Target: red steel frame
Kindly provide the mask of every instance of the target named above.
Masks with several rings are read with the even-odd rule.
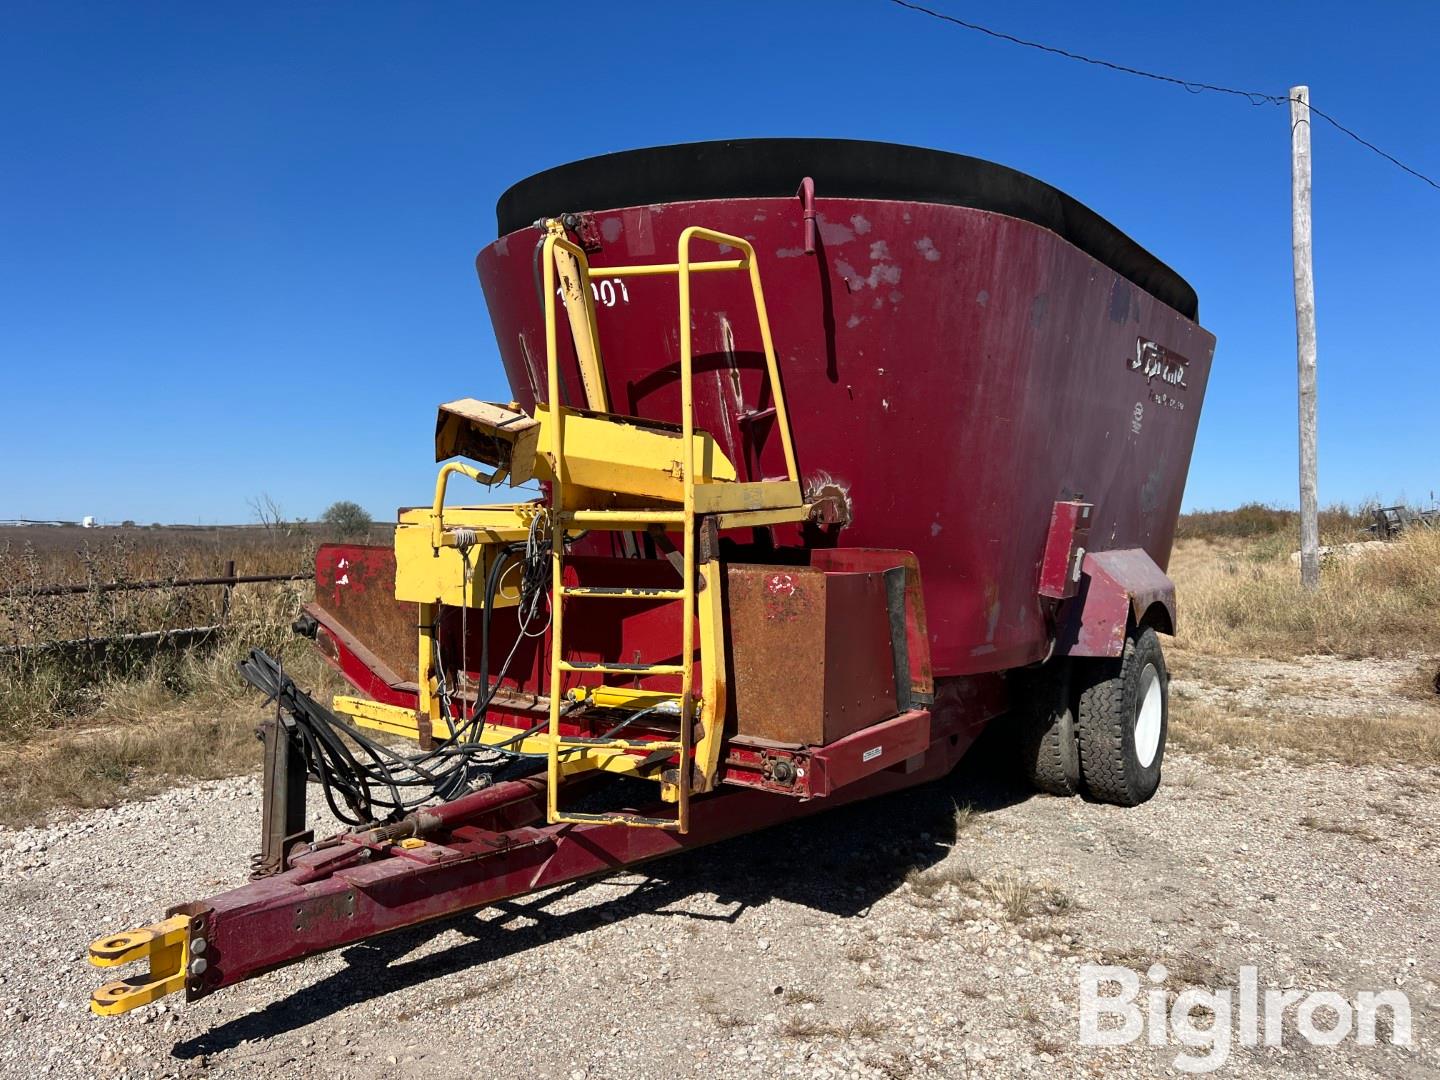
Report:
[[[689,834],[616,825],[545,825],[544,784],[540,779],[509,781],[423,812],[424,841],[399,844],[365,833],[343,834],[291,859],[290,869],[203,901],[174,908],[170,913],[190,916],[192,939],[205,938],[205,968],[186,982],[190,1001],[286,964],[383,933],[467,912],[505,899],[610,872],[830,808],[932,781],[950,772],[989,719],[1004,708],[1005,692],[1000,676],[976,676],[953,690],[944,686],[936,710],[915,710],[809,755],[807,775],[818,776],[813,798],[803,799],[748,787],[727,786],[694,801]],[[864,773],[866,749],[883,745],[882,768]]]
[[[694,800],[688,834],[616,824],[545,824],[545,782],[537,778],[505,782],[412,815],[411,825],[342,834],[291,855],[287,870],[197,903],[176,906],[168,914],[189,916],[191,942],[204,938],[203,963],[187,977],[187,996],[192,1000],[288,963],[383,933],[463,913],[527,893],[606,873],[834,807],[932,781],[951,770],[985,725],[1008,707],[1004,677],[996,672],[933,683],[915,558],[907,552],[836,549],[817,560],[829,571],[904,565],[911,570],[905,619],[915,707],[820,748],[771,745],[737,736],[726,740],[718,790]],[[320,605],[309,606],[322,652],[357,688],[376,700],[414,707],[416,692]],[[499,723],[529,728],[546,716],[545,702],[512,681],[490,707]],[[568,733],[589,734],[584,720],[567,721]],[[658,807],[641,807],[638,814],[659,815]]]

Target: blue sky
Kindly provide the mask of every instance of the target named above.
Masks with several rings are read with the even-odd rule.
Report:
[[[7,404],[0,430],[0,516],[227,522],[249,520],[248,500],[266,492],[291,515],[315,517],[334,498],[354,498],[381,518],[427,497],[434,404],[458,396],[507,396],[472,258],[495,235],[494,200],[509,183],[555,163],[616,149],[718,137],[810,135],[901,141],[991,158],[1056,184],[1107,217],[1186,276],[1200,293],[1202,321],[1220,340],[1185,503],[1192,508],[1295,501],[1295,394],[1287,117],[1284,109],[1166,87],[1005,45],[874,0],[635,5],[611,4],[129,4],[0,3],[0,367]],[[1440,195],[1319,122],[1314,137],[1322,501],[1426,497],[1439,483],[1436,309]],[[933,3],[932,7],[1071,50],[1199,80],[1275,92],[1308,81],[1316,104],[1420,170],[1440,175],[1440,142],[1430,84],[1440,8],[1430,3],[1346,4]]]

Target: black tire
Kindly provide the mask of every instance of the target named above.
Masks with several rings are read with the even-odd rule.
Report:
[[[1040,792],[1062,797],[1072,796],[1079,791],[1081,774],[1073,711],[1071,707],[1069,687],[1070,664],[1066,659],[1052,661],[1035,671],[1026,673],[1019,704],[1019,761],[1024,778]]]
[[[1168,673],[1156,632],[1147,628],[1129,637],[1120,661],[1100,662],[1080,694],[1077,721],[1081,773],[1086,791],[1095,799],[1122,806],[1136,806],[1151,798],[1159,786],[1168,725]]]

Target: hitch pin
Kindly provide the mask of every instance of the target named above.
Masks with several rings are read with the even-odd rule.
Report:
[[[190,917],[178,914],[142,929],[104,936],[94,941],[89,948],[89,962],[96,967],[113,967],[144,959],[149,960],[149,973],[111,982],[95,990],[91,997],[91,1011],[98,1015],[116,1015],[152,1002],[166,995],[185,989],[191,950],[189,935]],[[196,952],[203,951],[203,941],[196,941]]]

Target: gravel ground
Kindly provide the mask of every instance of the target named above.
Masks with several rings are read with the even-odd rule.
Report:
[[[996,782],[997,764],[982,748],[947,781],[654,864],[640,871],[561,890],[314,959],[186,1007],[177,997],[113,1020],[89,1015],[88,992],[107,977],[83,961],[93,936],[155,920],[170,902],[200,898],[240,883],[258,834],[258,780],[213,781],[38,829],[0,832],[0,944],[13,961],[0,971],[0,1073],[70,1076],[472,1077],[880,1076],[1142,1076],[1175,1073],[1176,1046],[1079,1046],[1077,973],[1081,964],[1167,965],[1166,989],[1234,986],[1241,964],[1256,965],[1261,987],[1405,991],[1412,1005],[1414,1046],[1307,1046],[1288,1019],[1281,1049],[1234,1047],[1222,1075],[1440,1076],[1440,770],[1287,765],[1270,761],[1242,770],[1172,754],[1157,798],[1136,810],[1031,796]]]
[[[1171,686],[1172,694],[1227,708],[1281,712],[1299,716],[1335,718],[1348,720],[1417,715],[1438,716],[1433,696],[1427,700],[1399,692],[1399,687],[1422,685],[1421,670],[1432,679],[1440,679],[1435,660],[1418,655],[1406,658],[1348,658],[1332,656],[1303,656],[1287,661],[1261,658],[1186,656],[1184,670],[1196,669],[1195,675],[1176,674]]]

